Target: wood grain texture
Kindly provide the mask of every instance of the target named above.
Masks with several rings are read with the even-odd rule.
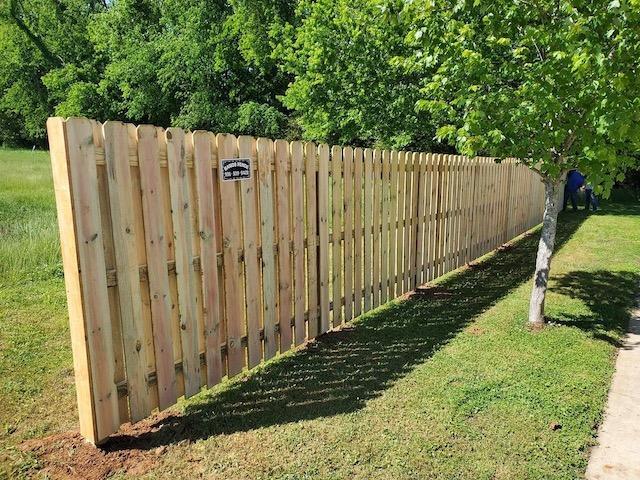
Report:
[[[319,272],[320,294],[320,334],[325,333],[330,329],[329,311],[330,298],[329,291],[329,228],[328,224],[329,212],[329,147],[325,143],[318,146],[318,218],[319,240]]]
[[[341,238],[343,223],[343,204],[342,181],[342,148],[338,146],[333,146],[331,150],[331,177],[332,199],[331,208],[332,224],[332,273],[331,277],[332,285],[332,298],[333,308],[332,321],[333,327],[340,326],[343,320],[342,309],[342,290],[343,272],[342,268],[343,262],[342,255],[343,255]]]
[[[103,126],[104,143],[107,174],[113,238],[118,279],[118,294],[127,379],[130,416],[133,423],[149,415],[151,408],[150,390],[145,378],[147,357],[142,308],[139,271],[136,247],[136,234],[144,238],[144,231],[137,231],[134,217],[132,180],[128,156],[129,144],[127,126],[120,122],[106,122]]]
[[[75,225],[76,238],[62,240],[76,243],[78,267],[82,289],[83,319],[74,319],[77,326],[78,321],[84,321],[90,368],[91,388],[95,427],[94,443],[99,442],[118,429],[120,419],[116,388],[114,380],[114,350],[109,302],[106,281],[106,272],[103,245],[103,233],[100,215],[92,122],[85,119],[69,119],[66,123],[68,170],[72,193],[74,220],[71,225]]]
[[[295,345],[301,345],[306,340],[305,305],[306,292],[305,271],[305,254],[304,243],[305,233],[304,210],[304,152],[302,142],[291,142],[290,148],[291,160],[291,188],[292,210],[293,272],[294,302],[294,321]]]
[[[220,352],[221,341],[220,328],[220,305],[221,299],[217,265],[217,242],[215,231],[217,213],[214,205],[214,198],[212,164],[212,149],[215,144],[215,137],[208,132],[198,131],[193,133],[193,150],[198,208],[198,234],[200,238],[200,260],[202,279],[205,349],[205,353],[207,373],[207,383],[210,387],[220,382],[223,375],[222,360]]]
[[[242,206],[243,251],[245,290],[247,345],[248,368],[252,368],[260,363],[263,357],[262,342],[260,335],[260,330],[262,326],[261,295],[261,282],[260,267],[258,255],[259,237],[259,225],[257,180],[253,174],[251,179],[238,181]],[[238,141],[238,158],[249,158],[252,166],[257,162],[256,140],[249,136],[239,136]]]
[[[362,312],[363,292],[363,272],[364,268],[363,263],[363,167],[363,150],[357,147],[354,151],[354,158],[353,175],[354,179],[353,190],[353,201],[354,235],[353,239],[354,251],[354,268],[353,291],[354,289],[353,314],[354,318],[360,316]]]
[[[272,358],[278,350],[278,344],[276,340],[276,328],[278,323],[277,312],[277,286],[275,244],[275,216],[272,171],[271,165],[274,160],[274,146],[272,140],[261,138],[257,140],[258,171],[260,207],[260,227],[262,243],[263,307],[264,353],[265,360]]]
[[[291,224],[290,169],[289,143],[283,140],[276,140],[274,144],[275,154],[276,194],[276,203],[278,242],[278,293],[280,351],[284,352],[290,349],[293,341],[291,322],[293,308],[292,303],[293,285],[291,266]]]
[[[188,397],[197,394],[200,389],[200,364],[198,342],[198,328],[196,308],[196,279],[193,267],[193,257],[191,217],[191,205],[189,197],[189,187],[185,154],[185,133],[180,129],[171,128],[166,131],[167,150],[173,229],[173,238],[175,246],[176,275],[177,281],[180,334],[182,347],[182,360],[185,390],[184,395]]]
[[[320,331],[319,318],[319,276],[318,253],[318,213],[317,154],[317,146],[310,142],[304,145],[305,181],[306,213],[307,263],[307,272],[308,340],[317,337]]]
[[[243,280],[243,274],[241,265],[238,261],[238,252],[242,245],[242,222],[240,192],[240,182],[223,180],[221,175],[218,177],[221,201],[222,237],[224,272],[224,282],[227,349],[228,377],[232,377],[241,372],[245,365],[245,349],[241,341],[245,333],[245,312]],[[238,149],[236,137],[232,135],[218,134],[216,138],[219,161],[226,159],[238,158]]]

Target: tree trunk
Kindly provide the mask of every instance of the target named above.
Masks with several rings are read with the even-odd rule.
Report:
[[[558,201],[559,186],[560,182],[545,178],[543,182],[545,186],[545,207],[543,219],[543,224],[538,248],[532,293],[530,301],[529,320],[530,325],[535,326],[542,326],[544,323],[544,307],[551,263],[551,259],[554,249],[557,226],[557,220],[559,208]]]

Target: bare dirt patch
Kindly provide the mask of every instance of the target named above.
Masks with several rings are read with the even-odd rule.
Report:
[[[166,428],[175,417],[175,413],[165,412],[132,425],[127,423],[102,446],[94,446],[84,440],[78,431],[67,432],[25,442],[21,445],[21,449],[37,458],[41,472],[50,478],[63,479],[67,478],[93,480],[105,479],[116,473],[125,473],[133,476],[142,475],[158,465],[160,459],[178,438],[180,434],[173,428]]]

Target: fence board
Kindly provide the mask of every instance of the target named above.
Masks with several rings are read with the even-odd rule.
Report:
[[[102,244],[103,234],[99,210],[98,187],[92,124],[86,119],[69,119],[66,125],[69,173],[72,195],[75,227],[77,234],[77,251],[80,280],[82,285],[84,318],[90,362],[93,411],[96,427],[95,442],[99,441],[117,429],[119,424],[118,400],[114,380],[114,349],[110,321],[110,311],[106,280],[105,255]]]
[[[253,177],[239,183],[242,209],[243,249],[245,288],[247,347],[247,355],[248,367],[251,368],[259,364],[263,357],[262,342],[260,337],[261,321],[261,306],[260,295],[261,289],[260,278],[260,268],[258,256],[259,232],[258,195],[256,188],[257,180]],[[249,158],[252,166],[256,164],[256,142],[254,138],[249,136],[239,136],[238,141],[238,158]]]
[[[372,271],[373,275],[372,280],[372,305],[374,309],[381,304],[381,296],[386,297],[386,293],[382,295],[380,290],[386,291],[386,285],[382,276],[382,268],[381,255],[382,247],[387,246],[387,239],[384,221],[386,214],[385,205],[388,203],[384,200],[386,193],[382,191],[382,187],[384,180],[383,156],[379,149],[375,149],[372,156],[373,166],[373,198],[372,243],[372,258],[373,264]]]
[[[212,168],[212,145],[215,141],[215,137],[208,132],[199,131],[193,133],[194,174],[195,172],[198,209],[198,232],[200,239],[200,263],[202,275],[202,279],[205,349],[205,354],[207,374],[207,385],[212,386],[220,382],[223,376],[222,361],[220,351],[221,342],[220,335],[220,291],[217,264],[217,242],[215,234],[215,225],[217,214],[214,207],[214,198]]]
[[[421,225],[423,225],[424,211],[424,205],[421,209],[421,201],[424,199],[420,197],[420,188],[425,189],[422,183],[424,162],[423,154],[413,152],[412,189],[410,218],[411,222],[411,253],[407,270],[410,271],[410,283],[407,288],[414,291],[419,283],[419,276],[418,272],[419,264],[422,260],[422,247],[421,243],[422,239],[418,235]]]
[[[396,226],[396,262],[395,289],[391,298],[401,295],[405,291],[404,286],[404,267],[405,245],[404,238],[406,230],[405,217],[406,186],[408,162],[407,161],[407,152],[402,151],[398,153],[398,186],[397,203]]]
[[[342,244],[341,240],[342,226],[343,201],[342,194],[342,148],[334,145],[331,150],[331,175],[332,197],[331,209],[332,219],[331,229],[332,237],[332,297],[333,311],[332,318],[334,327],[339,326],[342,322],[342,307],[341,303],[342,293]]]
[[[293,341],[291,324],[292,312],[292,288],[291,255],[290,245],[291,241],[290,218],[291,211],[290,182],[289,143],[283,140],[274,141],[275,157],[276,189],[276,204],[278,243],[278,298],[280,351],[284,352],[290,349]]]
[[[260,209],[260,228],[262,244],[263,288],[263,319],[264,341],[264,357],[266,361],[274,356],[278,348],[276,338],[276,327],[278,323],[277,312],[276,272],[275,251],[275,222],[273,184],[273,178],[271,165],[274,160],[274,148],[272,140],[261,138],[257,140],[258,170]]]
[[[198,346],[198,333],[196,311],[196,284],[193,263],[191,219],[191,206],[189,198],[187,171],[185,153],[185,133],[180,129],[171,128],[166,131],[168,165],[171,194],[171,205],[175,251],[175,262],[178,293],[179,323],[181,332],[182,354],[182,369],[184,377],[185,391],[185,396],[189,397],[197,393],[200,389],[200,362]]]
[[[241,208],[239,194],[240,184],[237,182],[225,181],[220,174],[218,177],[221,200],[223,248],[224,279],[225,287],[225,309],[227,349],[228,376],[232,377],[241,372],[245,364],[245,352],[241,340],[245,332],[245,312],[243,294],[242,270],[238,258],[238,252],[241,248],[242,244]],[[218,134],[216,138],[219,161],[227,159],[238,158],[238,150],[236,137],[232,135]]]
[[[397,239],[399,218],[398,214],[399,182],[399,152],[395,151],[391,151],[390,158],[390,182],[389,190],[390,194],[389,201],[389,231],[388,274],[389,274],[387,299],[391,299],[395,298],[396,294],[397,281],[396,260],[398,253]]]
[[[306,226],[307,248],[307,273],[308,339],[312,339],[318,336],[320,330],[318,310],[319,301],[318,264],[318,203],[317,194],[318,190],[317,181],[317,146],[313,143],[306,143],[304,147],[305,163],[305,184],[306,206]]]
[[[364,149],[364,189],[363,193],[364,199],[364,218],[363,259],[364,265],[363,270],[364,296],[363,300],[364,306],[364,312],[368,312],[372,307],[373,274],[372,257],[372,244],[373,238],[372,234],[373,216],[373,153],[371,149]]]
[[[415,252],[412,246],[412,238],[415,242],[415,234],[413,230],[415,221],[414,206],[416,206],[417,199],[413,199],[413,185],[414,169],[417,162],[413,152],[406,152],[406,159],[407,168],[405,174],[404,219],[404,252],[403,275],[403,293],[412,290],[412,282],[411,277],[413,276],[412,261]]]
[[[354,286],[353,282],[354,272],[354,255],[353,251],[354,241],[353,242],[354,234],[353,230],[354,222],[353,189],[353,157],[354,155],[352,147],[344,147],[343,152],[343,224],[344,232],[343,251],[344,269],[343,273],[344,293],[344,321],[347,322],[353,318],[353,310]]]
[[[329,305],[330,301],[329,292],[329,228],[328,224],[329,208],[329,148],[325,143],[318,146],[318,218],[319,240],[319,268],[320,290],[320,333],[324,333],[328,331],[330,327],[329,322]]]
[[[382,180],[381,184],[382,196],[381,225],[380,258],[380,274],[381,278],[380,297],[380,303],[384,304],[389,300],[390,280],[390,270],[389,272],[390,257],[389,253],[390,249],[390,212],[391,190],[390,180],[391,160],[391,152],[385,149],[382,153]],[[382,188],[383,185],[389,185],[389,188]]]
[[[162,208],[164,203],[162,181],[160,167],[157,129],[152,126],[141,126],[137,128],[138,144],[138,152],[141,186],[145,242],[153,331],[153,340],[157,381],[159,408],[162,410],[176,403],[177,396],[176,377],[175,373],[171,323],[171,297],[167,267],[167,250],[164,220]]]
[[[128,152],[129,144],[127,126],[119,122],[106,122],[103,127],[104,137],[105,159],[107,173],[111,219],[116,228],[112,230],[114,245],[116,268],[118,275],[118,295],[122,328],[130,412],[131,420],[135,422],[147,416],[151,412],[150,393],[145,377],[147,358],[145,336],[143,328],[143,318],[139,271],[136,247],[136,235],[143,236],[144,231],[137,231],[132,204],[132,183]]]
[[[363,178],[363,150],[357,147],[354,151],[354,164],[353,173],[354,179],[353,196],[354,236],[354,279],[353,283],[354,295],[354,304],[353,317],[357,317],[361,315],[362,311],[363,267]]]
[[[294,284],[294,310],[295,324],[294,329],[296,346],[301,344],[306,340],[305,309],[305,298],[306,294],[305,285],[305,267],[304,244],[305,229],[304,216],[303,171],[303,144],[300,142],[291,142],[291,178],[292,200],[292,211],[293,221],[292,225],[293,235]]]

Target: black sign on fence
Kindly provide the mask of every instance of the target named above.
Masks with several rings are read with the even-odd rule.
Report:
[[[249,179],[251,178],[251,160],[248,158],[236,158],[232,159],[222,159],[221,161],[222,181],[235,181]]]

